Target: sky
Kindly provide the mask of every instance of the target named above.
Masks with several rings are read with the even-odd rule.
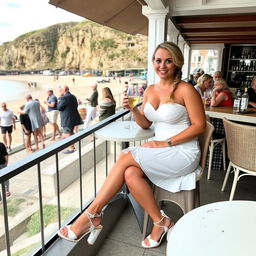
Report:
[[[32,31],[47,27],[51,25],[64,22],[75,21],[80,21],[84,20],[84,18],[74,14],[68,12],[60,8],[56,8],[56,7],[48,3],[48,0],[0,0],[0,45],[4,42],[11,41],[23,34]]]

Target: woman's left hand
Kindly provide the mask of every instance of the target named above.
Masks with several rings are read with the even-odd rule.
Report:
[[[168,147],[168,145],[166,141],[150,141],[148,142],[147,142],[141,145],[142,147],[149,148],[159,148]]]

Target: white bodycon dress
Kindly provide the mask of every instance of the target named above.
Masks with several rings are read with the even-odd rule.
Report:
[[[138,162],[142,170],[151,181],[153,183],[160,187],[172,192],[177,192],[181,190],[190,190],[195,188],[197,175],[199,175],[201,171],[201,167],[199,166],[200,158],[200,150],[198,140],[195,139],[188,142],[171,147],[157,148],[130,147],[122,151],[125,153],[131,152],[136,162]],[[162,104],[155,110],[150,103],[146,103],[145,106],[144,111],[146,118],[154,123],[155,131],[155,137],[152,139],[160,141],[165,140],[179,133],[191,125],[186,108],[179,104],[174,103]]]

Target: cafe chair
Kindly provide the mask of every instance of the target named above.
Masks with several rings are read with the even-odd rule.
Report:
[[[213,136],[210,142],[209,149],[208,167],[208,171],[207,178],[209,181],[211,178],[211,173],[213,157],[214,150],[217,145],[220,145],[222,150],[223,166],[224,170],[226,170],[226,146],[225,135],[221,135],[221,137],[217,137],[219,136],[213,134]],[[208,122],[209,121],[210,123],[210,118],[207,114],[206,118]]]
[[[213,156],[214,150],[217,145],[220,144],[221,146],[223,157],[223,167],[225,171],[226,169],[226,147],[225,142],[226,144],[225,137],[221,137],[223,138],[214,138],[210,141],[209,152],[209,157],[208,170],[207,179],[210,180],[211,178],[211,171]]]
[[[224,180],[223,185],[221,191],[225,190],[226,185],[231,169],[233,169],[234,173],[234,177],[231,191],[229,201],[233,200],[234,194],[236,189],[237,183],[241,177],[250,175],[251,176],[256,176],[256,127],[248,125],[240,124],[230,121],[225,118],[223,120],[226,136],[228,157],[230,161]],[[242,174],[239,173],[242,172]]]
[[[214,130],[214,126],[209,122],[207,120],[207,126],[205,132],[199,136],[199,141],[201,152],[200,167],[201,165],[202,170],[200,174],[197,178],[196,184],[196,188],[192,190],[184,190],[174,193],[166,190],[155,185],[153,185],[153,192],[157,203],[159,204],[163,201],[170,201],[176,203],[182,210],[184,214],[197,207],[200,205],[199,182],[203,174],[206,164],[210,141]],[[149,218],[147,212],[144,213],[144,218],[142,236],[143,240],[146,236],[148,226]]]

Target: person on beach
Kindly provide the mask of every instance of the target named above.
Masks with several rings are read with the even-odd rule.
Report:
[[[5,146],[1,141],[0,143],[0,169],[1,169],[5,168],[8,164],[8,160],[9,158],[6,147]],[[9,190],[9,180],[8,180],[4,183],[6,191],[6,195],[8,198],[11,194]],[[0,194],[0,203],[2,200],[1,191]]]
[[[42,148],[45,148],[44,139],[43,132],[42,134],[43,121],[40,110],[40,103],[32,98],[31,94],[27,94],[25,97],[27,103],[25,106],[24,110],[19,113],[22,114],[28,114],[29,117],[31,122],[33,137],[34,137],[35,149],[35,150],[39,150],[38,139],[39,136],[42,146]]]
[[[62,134],[57,123],[59,112],[57,108],[57,102],[58,102],[57,98],[54,94],[53,90],[51,89],[50,88],[47,92],[48,98],[47,96],[47,100],[44,102],[48,107],[48,118],[50,123],[52,127],[52,135],[50,139],[52,141],[54,141],[57,134],[59,135],[59,138],[61,138]]]
[[[21,113],[19,117],[20,122],[23,132],[25,136],[25,147],[27,152],[34,152],[34,149],[32,149],[31,138],[32,128],[30,119],[28,115],[29,114],[23,114]],[[20,108],[21,112],[22,110],[23,112],[25,105],[22,105]]]
[[[60,92],[60,96],[58,100],[57,107],[57,108],[60,112],[61,124],[63,131],[63,138],[66,138],[74,134],[74,130],[75,126],[77,126],[83,123],[77,108],[78,108],[78,103],[77,99],[74,95],[70,93],[69,88],[67,85],[61,85],[59,88]],[[74,145],[71,145],[68,150],[67,150],[62,153],[68,154],[72,154],[75,150],[75,149]]]
[[[102,90],[102,99],[100,104],[99,117],[99,121],[101,121],[110,116],[114,114],[115,114],[116,102],[111,91],[109,87],[104,87]]]
[[[43,121],[42,132],[44,139],[46,136],[46,126],[49,121],[49,120],[46,114],[46,110],[41,104],[39,100],[40,99],[34,99],[39,102],[40,106],[40,110],[41,116]]]
[[[123,106],[131,111],[137,124],[147,130],[153,123],[155,128],[155,136],[152,141],[149,141],[140,146],[126,148],[115,163],[95,199],[73,224],[63,227],[58,233],[60,237],[72,241],[77,241],[86,234],[90,234],[88,240],[90,244],[94,243],[102,229],[101,221],[103,208],[122,187],[126,183],[130,192],[138,203],[141,205],[153,220],[153,227],[151,233],[141,244],[143,248],[151,248],[158,247],[169,230],[173,227],[174,223],[159,207],[154,198],[152,187],[148,182],[148,178],[154,184],[162,188],[172,192],[177,192],[181,190],[190,190],[195,188],[196,182],[196,177],[201,171],[199,164],[201,155],[198,140],[198,135],[204,132],[206,127],[206,119],[204,109],[201,98],[192,85],[181,80],[181,71],[184,61],[182,53],[178,46],[171,42],[164,42],[157,46],[152,59],[155,72],[161,80],[155,84],[149,86],[144,93],[143,102],[140,108],[136,106],[131,108],[128,103],[128,98],[126,94],[123,100]]]
[[[96,117],[96,108],[98,104],[98,96],[97,83],[96,83],[91,86],[91,87],[93,91],[90,98],[87,98],[87,99],[90,103],[90,105],[87,110],[87,113],[86,118],[84,122],[84,129],[88,127],[90,122],[94,120]]]
[[[0,118],[0,122],[2,138],[3,142],[7,148],[8,152],[10,152],[12,151],[11,147],[12,139],[12,135],[13,129],[16,129],[16,127],[15,123],[16,119],[12,111],[7,108],[7,104],[4,102],[1,103]]]

